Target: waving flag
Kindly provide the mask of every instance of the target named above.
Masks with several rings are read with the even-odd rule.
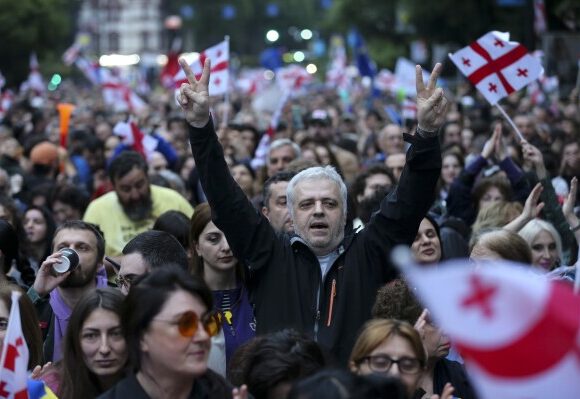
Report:
[[[22,332],[19,303],[20,292],[12,291],[12,304],[9,317],[9,323],[4,340],[0,365],[0,397],[6,398],[23,399],[28,399],[27,378],[27,369],[29,357],[28,348]]]
[[[397,60],[395,68],[395,74],[394,91],[402,91],[407,96],[414,98],[416,97],[416,64],[410,60],[400,57]],[[430,74],[429,70],[423,69],[422,74],[424,82],[428,81]]]
[[[64,64],[68,66],[72,65],[79,57],[81,53],[90,43],[90,34],[83,32],[81,32],[76,35],[74,43],[63,53],[62,59]]]
[[[262,68],[255,68],[251,69],[245,69],[241,70],[238,76],[235,80],[235,88],[243,94],[249,95],[253,95],[257,94],[261,92],[267,87],[270,82],[265,78],[266,69]]]
[[[121,121],[116,124],[113,129],[113,134],[119,136],[122,144],[130,147],[135,151],[141,154],[144,158],[149,159],[152,154],[158,146],[158,140],[153,137],[142,132],[134,121],[131,120],[127,122]]]
[[[571,286],[560,281],[551,281],[544,275],[538,275],[529,268],[501,261],[474,269],[465,261],[456,260],[439,266],[436,270],[410,266],[404,271],[410,283],[442,329],[448,334],[463,356],[468,373],[479,394],[480,399],[514,399],[577,398],[580,391],[580,296],[574,295]]]
[[[297,90],[301,89],[308,83],[312,81],[312,75],[308,73],[304,67],[294,64],[292,64],[286,67],[280,68],[276,71],[276,81],[278,85],[281,89],[285,91],[292,90]]]
[[[128,111],[133,113],[135,112],[139,112],[146,108],[146,103],[129,87],[127,83],[122,80],[117,71],[111,71],[102,67],[100,71],[102,93],[105,103],[115,111],[118,112]]]
[[[31,53],[30,58],[29,64],[30,72],[28,78],[21,86],[21,90],[31,90],[39,95],[45,92],[45,84],[43,80],[42,76],[39,70],[39,65],[36,53]]]
[[[339,35],[335,35],[331,38],[330,47],[330,64],[326,74],[326,85],[330,87],[341,88],[343,89],[348,87],[349,83],[349,77],[347,71],[347,56],[343,38]]]
[[[75,64],[87,79],[94,85],[99,85],[101,80],[101,68],[97,62],[92,62],[83,56],[80,56],[75,60]]]
[[[449,55],[451,59],[458,68],[492,105],[496,104],[500,99],[525,86],[539,77],[542,70],[540,62],[530,54],[524,46],[516,42],[509,42],[509,33],[493,31],[483,36],[476,41],[456,52]]]
[[[198,80],[201,75],[206,58],[211,60],[211,73],[209,85],[209,91],[211,95],[221,95],[227,92],[229,84],[229,40],[224,40],[216,45],[205,50],[200,53],[199,58],[189,65]],[[181,68],[173,79],[175,88],[178,90],[182,83],[187,83],[187,79],[183,70]]]
[[[181,38],[177,37],[172,40],[171,47],[167,55],[167,62],[160,72],[160,80],[163,86],[170,89],[174,85],[173,78],[180,70],[178,59],[182,46],[182,42]]]

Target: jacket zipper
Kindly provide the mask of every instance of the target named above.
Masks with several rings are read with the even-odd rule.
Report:
[[[333,311],[334,299],[336,295],[336,280],[337,279],[333,278],[332,282],[330,298],[329,313],[328,312],[327,327],[329,327],[330,326],[332,321]]]

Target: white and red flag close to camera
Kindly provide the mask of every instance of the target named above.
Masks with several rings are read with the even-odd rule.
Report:
[[[463,357],[468,372],[480,399],[520,399],[577,398],[580,392],[580,297],[573,294],[572,285],[559,281],[549,280],[546,276],[537,274],[529,268],[504,261],[496,261],[474,269],[466,260],[445,262],[435,269],[426,269],[411,265],[402,269],[407,279],[442,330],[449,336]]]
[[[229,85],[229,40],[227,39],[201,52],[198,58],[189,65],[195,75],[196,79],[200,79],[203,69],[203,65],[207,59],[211,60],[211,71],[209,86],[209,91],[210,95],[221,95],[227,93]],[[182,83],[187,83],[187,79],[184,72],[181,68],[173,79],[175,89],[179,89]]]
[[[493,31],[486,34],[474,42],[449,56],[456,66],[493,106],[502,98],[522,88],[539,77],[543,70],[540,62],[520,43],[509,41],[509,33]]]
[[[13,290],[12,295],[12,303],[10,311],[8,326],[4,340],[0,365],[0,397],[14,399],[25,399],[29,398],[27,385],[29,353],[28,348],[22,330],[19,306],[19,298],[21,294]]]

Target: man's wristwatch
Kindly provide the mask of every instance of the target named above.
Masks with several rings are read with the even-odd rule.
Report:
[[[573,232],[575,232],[579,230],[580,230],[580,223],[579,221],[578,225],[577,225],[574,227],[570,226],[570,230]]]

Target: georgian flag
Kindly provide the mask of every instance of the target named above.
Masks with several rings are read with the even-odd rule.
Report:
[[[388,92],[392,93],[395,92],[396,82],[396,78],[394,74],[390,70],[386,69],[381,69],[375,77],[373,83],[375,88],[383,92]]]
[[[29,351],[22,330],[19,303],[20,292],[12,291],[12,303],[10,311],[8,327],[4,339],[0,364],[0,397],[14,399],[28,399],[27,377],[28,375],[27,370],[29,358]]]
[[[23,82],[20,88],[21,91],[32,90],[38,95],[40,95],[45,92],[45,84],[43,80],[42,76],[39,70],[39,64],[38,59],[36,53],[32,52],[30,56],[29,63],[30,72],[27,81]]]
[[[466,368],[480,399],[519,399],[578,398],[580,391],[580,297],[573,294],[571,285],[563,282],[550,280],[527,267],[503,261],[498,261],[475,268],[464,259],[444,263],[437,268],[423,268],[411,265],[402,269],[407,279],[438,324],[452,340],[465,361]]]
[[[312,75],[307,72],[305,68],[296,64],[292,64],[285,67],[279,68],[276,72],[276,81],[279,87],[284,91],[293,91],[302,89],[306,84],[312,82]]]
[[[203,51],[199,54],[199,58],[189,65],[198,80],[201,76],[205,59],[211,59],[211,71],[209,86],[209,91],[210,95],[219,95],[224,94],[228,91],[229,83],[229,41],[227,39]],[[175,90],[179,89],[182,83],[188,83],[185,72],[180,68],[178,73],[173,78]]]
[[[129,86],[119,75],[117,71],[111,71],[105,68],[101,68],[100,72],[102,93],[104,102],[116,112],[123,112],[127,111],[132,113],[141,112],[148,106]]]
[[[264,68],[252,68],[250,69],[243,69],[235,80],[235,89],[241,93],[247,95],[255,95],[261,92],[268,86],[269,82],[265,77],[266,69]]]
[[[501,99],[525,86],[539,77],[542,70],[541,63],[529,53],[527,49],[519,43],[509,41],[509,33],[493,31],[483,36],[476,41],[449,56],[456,66],[493,106]]]
[[[145,159],[149,159],[157,147],[159,141],[153,137],[142,132],[133,120],[129,120],[128,122],[123,121],[117,122],[113,129],[113,134],[117,136],[121,139],[121,143],[131,147],[135,151],[141,154]]]

